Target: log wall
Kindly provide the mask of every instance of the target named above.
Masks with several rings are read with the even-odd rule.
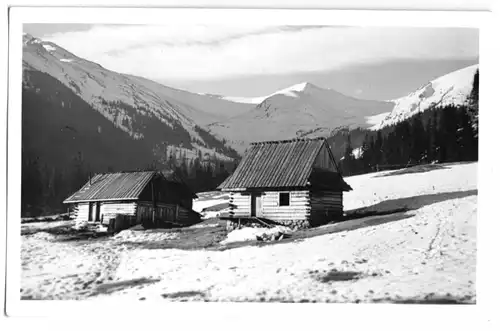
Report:
[[[187,208],[174,204],[157,203],[156,209],[155,220],[162,222],[172,222],[186,224],[193,224],[199,222],[200,219],[199,214]],[[151,202],[139,202],[138,208],[137,210],[138,222],[149,221],[153,220],[153,206]]]
[[[108,225],[110,220],[120,214],[128,216],[137,216],[132,223],[137,224],[147,220],[152,220],[153,216],[153,206],[151,202],[101,202],[99,219],[104,225]],[[188,224],[193,224],[199,222],[200,218],[199,214],[187,208],[174,204],[169,204],[159,203],[156,208],[156,212],[155,219],[159,220],[176,222]],[[81,203],[74,206],[72,210],[72,218],[76,220],[76,222],[87,222],[89,219],[89,203]],[[95,212],[95,204],[92,211]]]
[[[172,222],[176,220],[176,212],[175,205],[167,204],[158,204],[156,208],[155,220],[162,221],[170,221]],[[152,202],[139,202],[137,209],[137,217],[139,223],[151,221],[153,220],[153,212],[154,210]]]
[[[127,203],[121,202],[100,202],[100,208],[99,219],[103,224],[108,225],[110,218],[115,218],[117,214],[121,214],[129,216],[133,216],[136,214],[136,210],[137,204],[134,202]],[[84,222],[89,220],[89,203],[80,203],[75,206],[73,213],[74,217],[77,222]],[[93,212],[95,212],[95,203],[93,207]]]
[[[178,211],[178,219],[180,223],[188,225],[196,224],[196,223],[200,222],[200,215],[192,210],[179,206]]]
[[[100,208],[100,219],[102,223],[106,225],[109,224],[109,220],[116,217],[116,215],[120,214],[130,216],[135,216],[137,209],[137,203],[133,202],[116,202],[112,203],[102,202]]]
[[[287,191],[265,192],[262,196],[262,216],[265,218],[277,221],[298,220],[304,220],[308,219],[310,212],[309,192],[306,190],[304,191],[290,191],[289,206],[279,206],[279,193],[287,193]]]
[[[327,223],[333,221],[338,220],[342,217],[343,213],[343,197],[342,192],[322,191],[314,191],[310,193],[311,205],[312,212],[310,222],[311,220],[311,225],[318,225]]]
[[[289,206],[279,206],[279,191],[269,191],[261,193],[262,208],[261,217],[278,222],[287,224],[293,221],[305,221],[309,218],[310,212],[309,191],[304,190],[302,191],[280,191],[289,193],[290,193],[290,202]],[[231,192],[229,203],[230,205],[229,218],[244,218],[251,217],[251,194],[246,192],[245,193]]]
[[[242,217],[250,217],[251,211],[251,195],[248,193],[243,193],[231,192],[230,194],[229,205],[230,209],[229,213],[229,217],[235,218]]]
[[[89,218],[89,203],[82,203],[75,205],[72,212],[72,216],[76,221],[76,223],[87,222]]]

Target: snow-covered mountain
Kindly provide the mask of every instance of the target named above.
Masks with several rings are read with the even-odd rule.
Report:
[[[51,42],[43,41],[28,34],[23,34],[23,65],[25,86],[32,75],[26,73],[35,71],[45,73],[58,80],[120,130],[127,133],[131,139],[147,141],[157,151],[169,156],[172,151],[193,158],[206,153],[228,160],[235,157],[235,149],[240,155],[252,141],[287,139],[301,137],[331,136],[337,128],[364,128],[377,129],[404,120],[433,105],[463,104],[471,91],[472,81],[477,65],[462,69],[431,81],[407,96],[398,99],[385,101],[363,100],[348,96],[331,89],[322,88],[307,82],[297,84],[262,97],[232,97],[209,94],[193,93],[169,87],[141,77],[113,72],[93,62],[81,58]]]
[[[433,106],[461,105],[465,104],[472,89],[474,76],[480,65],[473,65],[468,67],[455,71],[440,77],[429,82],[408,95],[394,100],[391,100],[395,105],[391,112],[383,113],[368,118],[368,123],[373,125],[369,128],[375,130],[401,122]]]
[[[219,158],[228,160],[235,155],[221,140],[202,129],[207,124],[246,111],[248,105],[174,89],[140,77],[112,72],[93,62],[83,59],[53,43],[44,41],[27,34],[23,34],[23,72],[38,71],[48,74],[62,83],[121,130],[125,132],[133,139],[143,139],[147,136],[158,138],[158,145],[183,149],[186,154],[196,156],[199,152],[213,154]],[[25,84],[31,75],[25,74]],[[159,131],[172,132],[169,136]]]
[[[328,136],[333,129],[340,127],[367,127],[366,117],[386,112],[390,112],[394,106],[393,102],[363,100],[344,95],[334,90],[321,88],[308,82],[304,82],[284,89],[262,98],[254,98],[245,102],[261,102],[247,112],[209,125],[210,132],[227,139],[237,151],[243,151],[250,141],[286,139],[297,137],[303,137]],[[245,99],[230,98],[234,100],[245,101]]]

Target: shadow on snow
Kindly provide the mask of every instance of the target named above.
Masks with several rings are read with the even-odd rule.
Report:
[[[357,218],[367,216],[376,215],[380,213],[385,213],[395,211],[399,212],[402,211],[415,210],[432,204],[454,199],[459,199],[479,194],[477,189],[472,190],[449,192],[414,196],[410,197],[386,200],[370,206],[351,210],[346,212],[346,219]]]

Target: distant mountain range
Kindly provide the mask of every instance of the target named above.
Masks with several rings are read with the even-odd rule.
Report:
[[[245,148],[247,143],[252,141],[275,140],[306,136],[311,137],[328,135],[334,129],[340,127],[366,127],[366,117],[391,111],[395,105],[391,102],[363,100],[344,95],[334,90],[321,88],[308,82],[304,82],[282,90],[260,99],[252,100],[263,100],[247,112],[209,125],[209,130],[218,136],[224,137],[233,143],[233,147],[240,151]]]
[[[251,141],[286,139],[302,137],[330,136],[339,130],[362,128],[378,129],[401,121],[433,105],[463,104],[471,90],[473,76],[478,66],[471,66],[433,80],[405,97],[386,101],[362,100],[306,82],[289,87],[262,97],[249,98],[193,93],[169,87],[141,77],[113,72],[93,62],[83,59],[55,44],[23,34],[23,151],[64,159],[81,151],[95,163],[120,167],[142,164],[150,160],[168,157],[173,154],[191,159],[206,155],[227,161],[239,158]],[[90,147],[86,137],[92,137]]]

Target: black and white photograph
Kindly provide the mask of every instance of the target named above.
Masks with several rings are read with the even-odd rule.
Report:
[[[85,23],[71,18],[90,16],[82,9],[68,9],[67,21],[62,21],[56,7],[42,21],[23,16],[9,34],[16,51],[11,70],[18,76],[16,108],[9,107],[9,116],[16,112],[16,128],[9,127],[9,140],[17,140],[18,149],[9,148],[9,157],[16,159],[18,185],[9,185],[9,196],[15,194],[18,204],[9,207],[9,233],[16,232],[14,269],[20,283],[7,286],[19,302],[86,301],[106,307],[125,302],[132,304],[192,302],[327,304],[393,304],[476,305],[480,75],[480,32],[477,16],[468,24],[444,24],[434,17],[426,24],[400,24],[374,17],[374,21],[315,18],[304,20],[279,19],[271,23],[272,12],[245,18],[220,13],[219,19],[183,19],[174,12],[159,10],[137,22],[113,18],[104,8]],[[52,9],[41,7],[40,17]]]

